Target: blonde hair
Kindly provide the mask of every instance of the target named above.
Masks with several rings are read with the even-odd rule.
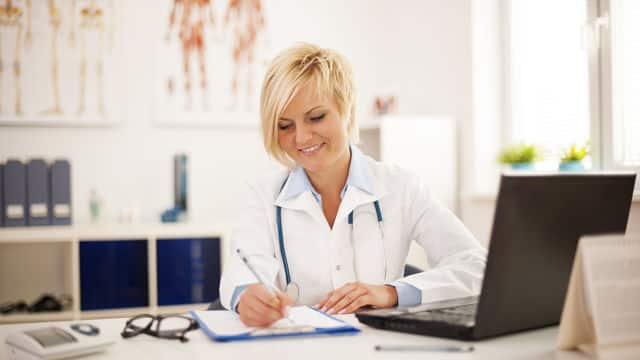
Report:
[[[342,118],[346,121],[348,136],[353,143],[358,143],[358,129],[355,117],[355,88],[351,66],[345,58],[334,50],[321,48],[315,45],[306,43],[299,43],[281,52],[273,59],[268,68],[262,86],[260,101],[260,113],[264,146],[268,154],[282,164],[288,167],[292,167],[296,164],[280,147],[278,143],[278,120],[283,112],[301,88],[308,84],[314,84],[317,93],[334,101]]]

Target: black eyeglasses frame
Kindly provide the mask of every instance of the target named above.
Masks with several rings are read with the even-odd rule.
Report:
[[[177,339],[184,343],[190,340],[186,337],[186,333],[193,330],[199,329],[198,323],[193,319],[187,316],[175,315],[165,316],[161,315],[141,314],[128,319],[121,334],[122,338],[130,338],[144,333],[148,335],[164,339]],[[184,329],[160,331],[160,326],[162,321],[171,318],[182,318],[189,321],[189,326]],[[146,318],[150,319],[148,323],[145,327],[140,327],[133,324],[134,321]]]

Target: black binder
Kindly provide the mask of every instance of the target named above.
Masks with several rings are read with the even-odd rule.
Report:
[[[51,167],[50,174],[50,192],[51,200],[50,204],[51,222],[54,225],[67,225],[71,224],[71,215],[72,211],[71,206],[71,192],[70,163],[66,160],[55,160]]]
[[[45,225],[50,225],[49,206],[49,184],[48,167],[44,160],[40,159],[31,159],[27,165],[27,205],[26,209],[28,214],[27,219],[28,225],[40,226]]]
[[[26,168],[24,164],[17,160],[8,160],[5,166],[4,173],[3,189],[4,195],[4,210],[5,226],[9,227],[26,226]]]

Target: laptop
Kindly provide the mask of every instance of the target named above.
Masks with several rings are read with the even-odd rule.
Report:
[[[488,255],[480,296],[428,304],[410,308],[397,308],[359,311],[356,315],[359,321],[374,328],[463,340],[476,340],[553,325],[559,322],[578,240],[584,234],[625,233],[636,175],[632,173],[524,174],[509,173],[501,177]]]

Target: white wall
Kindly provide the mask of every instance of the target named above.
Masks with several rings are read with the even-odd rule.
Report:
[[[88,222],[88,200],[90,189],[95,187],[105,200],[106,221],[115,221],[121,208],[138,207],[143,221],[157,221],[160,212],[172,204],[172,155],[177,152],[190,153],[190,217],[200,221],[226,221],[242,189],[241,180],[258,175],[270,166],[262,148],[258,129],[243,130],[219,128],[163,128],[152,125],[153,46],[158,30],[158,21],[165,22],[167,8],[158,6],[156,0],[124,1],[123,28],[126,32],[124,77],[125,82],[121,100],[126,107],[120,125],[112,128],[87,129],[65,128],[0,127],[0,158],[15,157],[70,158],[73,170],[73,210],[75,222]],[[307,41],[342,51],[353,62],[359,91],[359,118],[364,121],[369,115],[374,95],[392,92],[398,96],[400,114],[449,115],[458,122],[460,130],[468,125],[471,112],[471,71],[470,4],[468,0],[348,1],[331,0],[321,1],[265,0],[272,52],[298,41]],[[462,154],[471,152],[467,145],[468,132],[462,132]],[[460,165],[464,179],[470,164],[464,160]]]

